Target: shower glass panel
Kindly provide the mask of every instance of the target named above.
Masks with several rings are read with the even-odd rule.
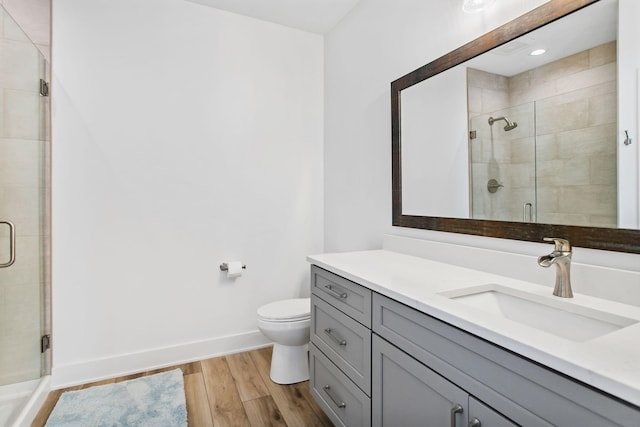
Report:
[[[48,298],[49,292],[49,244],[48,203],[49,185],[48,174],[49,142],[47,121],[48,113],[48,98],[40,95],[40,79],[45,79],[48,64],[40,52],[6,11],[0,6],[0,122],[0,222],[0,265],[7,265],[13,249],[15,252],[15,263],[0,269],[0,426],[9,423],[29,397],[42,375],[48,373],[48,352],[41,353],[41,338],[49,328]],[[15,226],[15,244],[13,248],[8,221]]]
[[[470,119],[471,138],[470,139],[472,218],[494,220],[536,222],[536,182],[535,107],[534,102],[478,115]]]
[[[479,219],[534,222],[554,224],[603,227],[618,227],[617,116],[617,48],[615,40],[517,74],[508,76],[471,68],[467,69],[470,146],[472,217]]]

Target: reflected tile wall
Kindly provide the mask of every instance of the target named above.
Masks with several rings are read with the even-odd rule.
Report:
[[[0,219],[12,221],[16,227],[16,261],[11,267],[0,269],[0,385],[40,378],[41,372],[41,358],[39,344],[41,334],[43,286],[46,271],[43,267],[43,254],[47,245],[48,229],[45,225],[45,197],[46,192],[45,157],[48,137],[45,116],[48,100],[39,96],[39,80],[45,76],[46,62],[38,50],[5,11],[0,6]],[[3,225],[0,229],[0,262],[5,262],[9,257],[9,240],[8,227]]]
[[[542,161],[537,171],[539,188],[555,192],[557,198],[554,202],[545,197],[538,200],[539,221],[552,223],[612,227],[617,226],[617,177],[616,166],[617,88],[616,45],[613,41],[557,62],[567,66],[567,76],[561,73],[562,68],[557,66],[556,83],[563,91],[537,102],[537,132],[539,138],[546,138],[546,143],[537,145],[537,155]]]
[[[529,126],[535,125],[535,136],[530,132],[531,146],[524,132],[532,131],[531,127],[515,130],[501,139],[509,145],[510,160],[498,167],[505,190],[491,195],[486,189],[487,174],[479,170],[489,170],[486,141],[491,135],[478,132],[480,142],[471,141],[474,217],[516,220],[522,220],[521,201],[532,196],[521,191],[526,187],[526,170],[533,183],[537,179],[538,188],[533,197],[538,222],[613,227],[617,224],[616,122],[617,118],[617,97],[616,42],[611,42],[508,78],[476,70],[468,70],[470,116],[480,123],[491,115],[505,115],[521,124],[525,123],[523,116],[516,118],[526,105],[535,101],[535,121],[531,120]],[[537,167],[527,160],[527,155],[537,159]],[[498,111],[484,108],[493,105],[503,105]],[[494,136],[494,144],[501,141]],[[495,158],[499,163],[504,159]],[[493,150],[500,152],[508,149]]]
[[[476,138],[470,141],[472,181],[472,216],[477,219],[493,219],[509,221],[523,221],[523,206],[534,201],[535,195],[534,164],[535,155],[533,134],[534,130],[533,103],[525,104],[514,107],[510,105],[509,78],[477,70],[468,69],[469,103],[477,107],[475,111],[470,111],[471,129],[476,131]],[[490,116],[496,117],[505,116],[511,121],[518,123],[518,127],[509,131],[504,131],[505,121],[495,122],[492,127],[487,123]],[[493,193],[487,190],[488,179],[495,179],[503,186]],[[475,96],[481,96],[480,100],[471,100]]]

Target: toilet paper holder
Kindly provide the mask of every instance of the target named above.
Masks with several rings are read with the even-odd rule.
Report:
[[[228,271],[228,264],[225,262],[223,262],[219,267],[221,271]],[[242,269],[246,269],[246,265],[243,264],[242,267]]]

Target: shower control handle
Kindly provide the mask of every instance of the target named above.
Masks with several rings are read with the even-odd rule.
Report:
[[[5,224],[9,226],[9,234],[10,232],[9,241],[9,250],[10,248],[9,257],[9,261],[5,263],[0,264],[0,268],[4,268],[9,267],[14,264],[15,260],[15,225],[10,221],[0,221],[0,224]]]
[[[496,193],[497,191],[500,187],[504,187],[505,186],[501,184],[495,179],[490,179],[487,184],[487,190],[491,193]]]

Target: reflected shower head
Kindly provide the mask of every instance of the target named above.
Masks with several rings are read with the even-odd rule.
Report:
[[[519,125],[515,122],[510,122],[506,117],[502,116],[503,117],[492,118],[494,117],[489,117],[488,122],[491,127],[496,121],[504,120],[507,124],[503,127],[505,131],[509,131],[514,129]]]
[[[505,132],[506,131],[509,131],[514,129],[519,125],[515,122],[513,122],[511,123],[507,121],[508,124],[504,127]]]

